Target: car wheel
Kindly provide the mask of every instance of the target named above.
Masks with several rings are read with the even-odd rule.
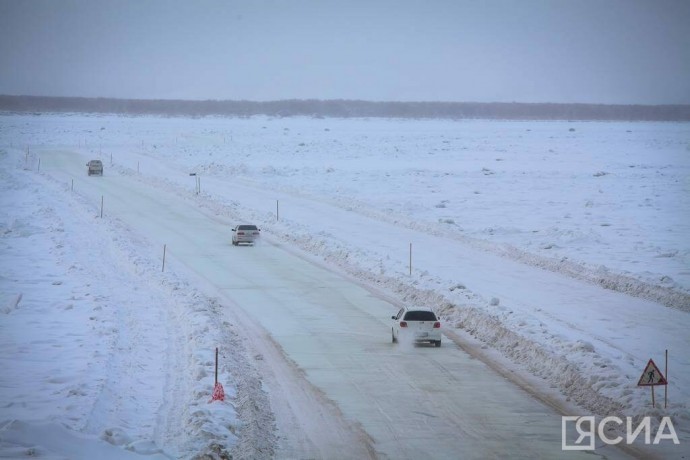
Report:
[[[441,347],[441,341],[439,340],[435,342],[435,346],[437,347]]]
[[[397,343],[397,338],[395,336],[393,329],[391,330],[392,336],[392,343]]]

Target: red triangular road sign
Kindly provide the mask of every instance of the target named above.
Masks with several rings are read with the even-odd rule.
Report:
[[[220,382],[216,382],[214,388],[211,400],[208,402],[217,401],[224,401],[225,397],[224,389],[221,383]]]
[[[637,385],[640,386],[646,386],[667,385],[667,381],[654,362],[650,359]]]

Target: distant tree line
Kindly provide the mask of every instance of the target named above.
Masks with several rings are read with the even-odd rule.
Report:
[[[380,102],[357,100],[285,100],[264,102],[240,100],[206,100],[202,101],[182,100],[147,100],[100,98],[57,97],[0,95],[0,111],[19,112],[66,112],[132,115],[145,115],[152,114],[168,116],[226,116],[247,117],[258,115],[281,117],[301,116],[345,118],[349,117],[473,119],[546,120],[602,120],[635,121],[690,121],[690,105],[615,105],[593,104],[535,103],[420,102]]]

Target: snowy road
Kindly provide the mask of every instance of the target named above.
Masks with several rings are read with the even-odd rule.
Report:
[[[344,277],[301,258],[265,237],[255,247],[233,247],[229,244],[231,223],[220,217],[211,216],[187,202],[124,176],[108,173],[104,176],[79,180],[78,192],[90,198],[96,214],[103,196],[105,213],[122,221],[155,244],[167,245],[169,270],[191,271],[208,294],[217,296],[224,309],[225,320],[242,325],[264,375],[264,384],[271,399],[279,433],[278,458],[364,458],[547,458],[561,455],[561,416],[552,409],[538,401],[482,363],[468,355],[447,338],[441,349],[390,344],[389,317],[397,310],[394,305]],[[54,152],[44,156],[44,171],[65,182],[84,169],[82,156],[67,152]],[[620,453],[609,448],[597,451],[615,459]]]

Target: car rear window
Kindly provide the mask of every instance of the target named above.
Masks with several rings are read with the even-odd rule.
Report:
[[[258,228],[254,225],[240,225],[238,229],[241,230],[258,230]]]
[[[409,321],[436,321],[437,319],[434,313],[430,311],[409,311],[404,315],[404,320]]]

